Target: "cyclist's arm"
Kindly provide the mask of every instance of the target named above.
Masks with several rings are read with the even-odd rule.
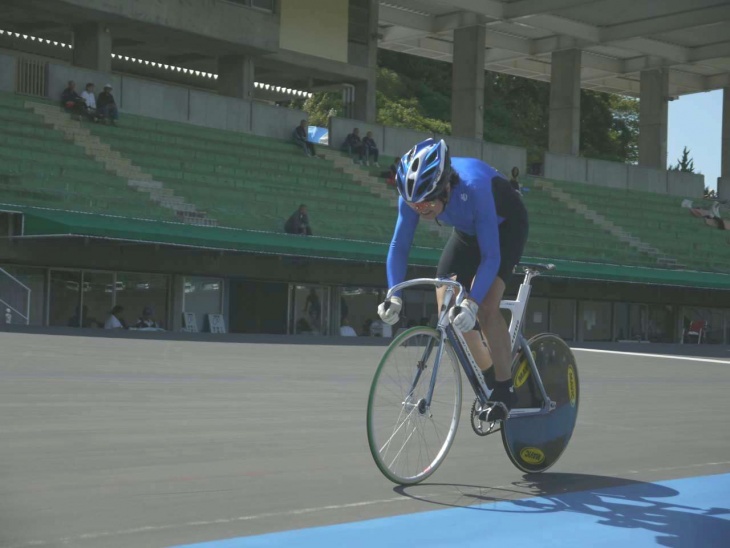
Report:
[[[399,213],[387,258],[386,268],[389,288],[405,280],[407,264],[410,248],[412,244],[419,219],[418,214],[407,205],[403,198],[399,198]]]
[[[479,189],[475,202],[476,233],[481,256],[481,261],[474,279],[470,293],[472,299],[481,304],[495,279],[499,268],[500,262],[499,225],[491,189],[491,185],[485,185],[485,188]]]

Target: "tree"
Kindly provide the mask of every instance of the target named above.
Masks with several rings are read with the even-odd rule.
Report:
[[[683,149],[682,156],[674,166],[670,165],[669,170],[692,173],[695,173],[693,160],[690,156],[690,151],[686,145]]]

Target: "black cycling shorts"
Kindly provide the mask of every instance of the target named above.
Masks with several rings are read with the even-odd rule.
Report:
[[[457,280],[467,289],[471,287],[481,261],[481,254],[476,235],[475,237],[454,229],[442,253],[437,269],[437,277],[445,277],[451,274],[457,274]],[[520,199],[510,203],[508,215],[499,227],[500,263],[497,275],[506,285],[509,281],[514,268],[520,261],[528,235],[528,221],[527,212]]]

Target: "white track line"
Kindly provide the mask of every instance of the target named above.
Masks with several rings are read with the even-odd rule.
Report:
[[[617,351],[596,349],[575,348],[571,348],[572,351],[576,351],[600,353],[635,356],[659,358],[701,362],[725,364],[726,365],[730,365],[730,360],[722,360],[705,358],[701,358],[685,356],[680,356],[657,354],[634,352]]]

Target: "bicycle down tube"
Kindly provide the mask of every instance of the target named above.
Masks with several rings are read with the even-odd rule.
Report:
[[[409,287],[420,285],[447,286],[437,328],[442,335],[434,364],[428,392],[425,399],[426,406],[430,407],[439,366],[443,352],[443,340],[445,336],[451,344],[472,388],[480,401],[481,405],[486,405],[491,392],[486,385],[483,376],[470,351],[461,333],[452,326],[447,316],[456,287],[460,290],[456,298],[457,305],[464,297],[464,290],[462,285],[454,280],[442,279],[421,278],[403,282],[392,287],[388,292],[386,298],[390,298],[396,292]],[[543,406],[539,408],[517,408],[510,411],[510,418],[525,417],[548,413],[555,407],[555,403],[549,400],[527,341],[521,333],[521,327],[531,287],[530,282],[537,273],[529,269],[525,273],[525,278],[518,291],[517,299],[512,301],[504,300],[500,303],[500,307],[511,311],[511,319],[509,329],[513,356],[518,344],[524,353],[543,400]],[[432,343],[429,343],[424,351],[421,363],[425,364],[433,350]],[[419,380],[424,368],[418,367],[409,395],[413,392]]]

